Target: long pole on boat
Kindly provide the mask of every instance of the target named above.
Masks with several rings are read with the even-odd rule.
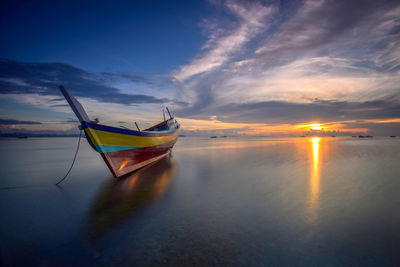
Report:
[[[164,122],[166,120],[165,115],[164,109],[162,110],[163,114]]]
[[[135,121],[135,124],[139,132],[140,132],[140,128],[139,128],[137,123]]]
[[[170,112],[167,106],[166,109],[171,119],[172,119],[171,113]]]

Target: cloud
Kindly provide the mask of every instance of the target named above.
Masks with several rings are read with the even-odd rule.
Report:
[[[48,106],[52,108],[59,107],[67,107],[70,105],[66,104],[56,104]]]
[[[379,43],[385,48],[390,46],[392,41],[398,40],[398,33],[392,31],[399,26],[398,17],[400,13],[398,1],[393,1],[389,0],[379,1],[369,0],[357,1],[313,0],[307,0],[299,9],[295,16],[282,25],[272,36],[268,36],[264,42],[255,52],[258,65],[262,62],[264,66],[287,62],[295,58],[312,55],[316,55],[316,53],[331,53],[336,55],[349,57],[362,55],[363,59],[370,60],[372,56],[364,53],[373,50],[374,56],[377,49],[376,45]],[[354,51],[354,46],[358,47],[359,51]]]
[[[293,61],[324,56],[332,58],[345,58],[360,67],[367,67],[375,71],[385,72],[390,71],[397,71],[400,63],[400,19],[400,5],[398,1],[390,0],[377,1],[371,0],[357,1],[313,0],[306,0],[292,17],[280,25],[275,32],[265,37],[263,42],[245,62],[241,70],[263,71],[269,68],[289,64]]]
[[[388,97],[398,97],[400,90],[400,77],[398,73],[378,71],[363,65],[356,61],[346,58],[341,58],[324,56],[322,57],[311,57],[295,60],[287,64],[268,68],[265,70],[250,72],[234,69],[220,76],[220,90],[214,94],[215,102],[234,102],[239,100],[249,102],[257,101],[280,100],[295,102],[302,102],[309,101],[315,98],[324,99],[336,99],[346,101],[365,101]]]
[[[209,56],[210,51],[220,46],[204,46],[210,49],[201,54],[188,65],[182,66],[179,72],[182,81],[181,94],[189,104],[177,113],[181,116],[205,119],[215,115],[220,121],[233,122],[274,123],[294,123],[317,119],[323,121],[333,120],[394,117],[400,117],[399,103],[400,99],[400,7],[399,1],[352,1],[311,0],[301,2],[289,16],[283,7],[270,23],[274,26],[266,32],[256,27],[259,41],[254,43],[242,42],[239,49],[231,49],[216,66],[212,67],[217,57]],[[203,72],[199,72],[201,66],[207,66],[208,62],[212,65]],[[267,16],[259,21],[264,24],[268,21]]]
[[[158,98],[150,95],[121,93],[119,89],[109,86],[102,77],[71,66],[63,63],[25,63],[4,59],[0,59],[0,94],[37,94],[45,96],[49,95],[58,96],[60,95],[58,87],[62,83],[74,96],[90,98],[98,101],[107,103],[130,104],[138,104],[155,103],[160,104],[172,101],[165,98]]]
[[[12,119],[0,119],[0,125],[34,125],[41,124],[41,122],[33,121],[23,121]]]
[[[99,76],[103,82],[117,86],[120,91],[124,91],[126,86],[128,91],[132,90],[132,86],[134,83],[136,92],[141,92],[143,88],[147,92],[151,92],[156,93],[159,95],[174,88],[173,78],[171,77],[169,73],[165,72],[140,73],[134,72],[119,72],[115,73],[109,72],[101,72]]]
[[[400,102],[391,100],[380,100],[361,102],[356,102],[321,100],[317,99],[308,103],[297,103],[281,101],[270,101],[247,103],[231,103],[205,110],[201,113],[193,114],[189,115],[178,112],[178,116],[189,117],[196,119],[207,119],[211,116],[216,116],[217,119],[225,122],[238,123],[254,123],[277,124],[295,124],[313,121],[322,122],[339,121],[372,119],[395,118],[400,117]]]
[[[273,6],[265,6],[258,3],[241,3],[234,1],[226,1],[225,7],[237,17],[240,21],[239,25],[233,30],[225,30],[221,29],[215,30],[213,26],[213,30],[203,48],[206,51],[197,56],[190,64],[183,66],[177,71],[173,75],[175,79],[182,82],[195,75],[210,71],[219,67],[229,60],[233,53],[237,52],[255,36],[267,27],[268,17],[275,13],[277,7]]]
[[[146,75],[131,72],[94,74],[62,63],[24,63],[0,59],[0,93],[16,99],[22,99],[35,106],[45,106],[58,111],[66,112],[57,87],[63,83],[75,96],[82,97],[87,112],[102,119],[132,121],[146,116],[161,104],[175,104],[175,112],[179,117],[237,123],[246,123],[275,125],[286,124],[291,125],[310,121],[331,122],[349,121],[362,126],[377,126],[374,122],[367,123],[362,121],[400,117],[400,2],[392,0],[357,0],[353,1],[337,0],[306,0],[291,2],[282,1],[275,5],[257,1],[214,1],[214,8],[222,8],[218,18],[206,18],[202,24],[207,32],[207,39],[198,54],[184,65],[171,72],[169,78],[166,74]],[[233,126],[234,131],[241,131],[249,127],[244,125],[240,127]],[[108,103],[99,111],[98,101]],[[136,104],[157,104],[137,107],[134,111]],[[133,85],[136,93],[131,94]],[[128,110],[125,105],[132,105]]]
[[[400,135],[400,122],[381,123],[365,122],[357,122],[346,126],[350,128],[352,127],[356,127],[368,129],[368,133],[372,135],[381,136]]]

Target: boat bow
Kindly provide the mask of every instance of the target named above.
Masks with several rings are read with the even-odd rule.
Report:
[[[91,121],[81,105],[64,87],[60,86],[61,91],[74,112],[80,121],[81,126],[90,145],[101,155],[114,177],[118,177],[138,169],[160,159],[168,154],[176,142],[179,135],[180,127],[179,123],[170,115],[170,118],[142,131],[138,131],[99,124],[98,121]]]

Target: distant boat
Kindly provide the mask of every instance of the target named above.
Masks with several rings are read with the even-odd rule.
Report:
[[[163,121],[147,129],[140,130],[136,123],[137,131],[125,128],[119,128],[100,124],[98,119],[91,121],[80,103],[62,86],[59,87],[64,96],[81,123],[80,127],[84,132],[87,140],[94,150],[100,153],[102,157],[112,174],[116,178],[145,166],[162,158],[168,154],[174,145],[178,137],[180,129],[180,124],[171,115],[167,107],[170,118]]]
[[[337,137],[334,135],[330,136],[333,137]]]
[[[397,136],[390,136],[391,138],[395,138]]]
[[[217,136],[210,136],[210,138],[217,138]]]
[[[223,136],[220,137],[222,138],[227,138],[227,136],[225,135]]]

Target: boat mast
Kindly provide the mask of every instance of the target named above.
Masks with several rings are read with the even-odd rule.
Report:
[[[140,132],[140,128],[139,128],[137,123],[135,121],[135,124],[139,132]]]
[[[172,118],[171,114],[168,108],[167,106],[166,109],[170,117],[171,120]]]

